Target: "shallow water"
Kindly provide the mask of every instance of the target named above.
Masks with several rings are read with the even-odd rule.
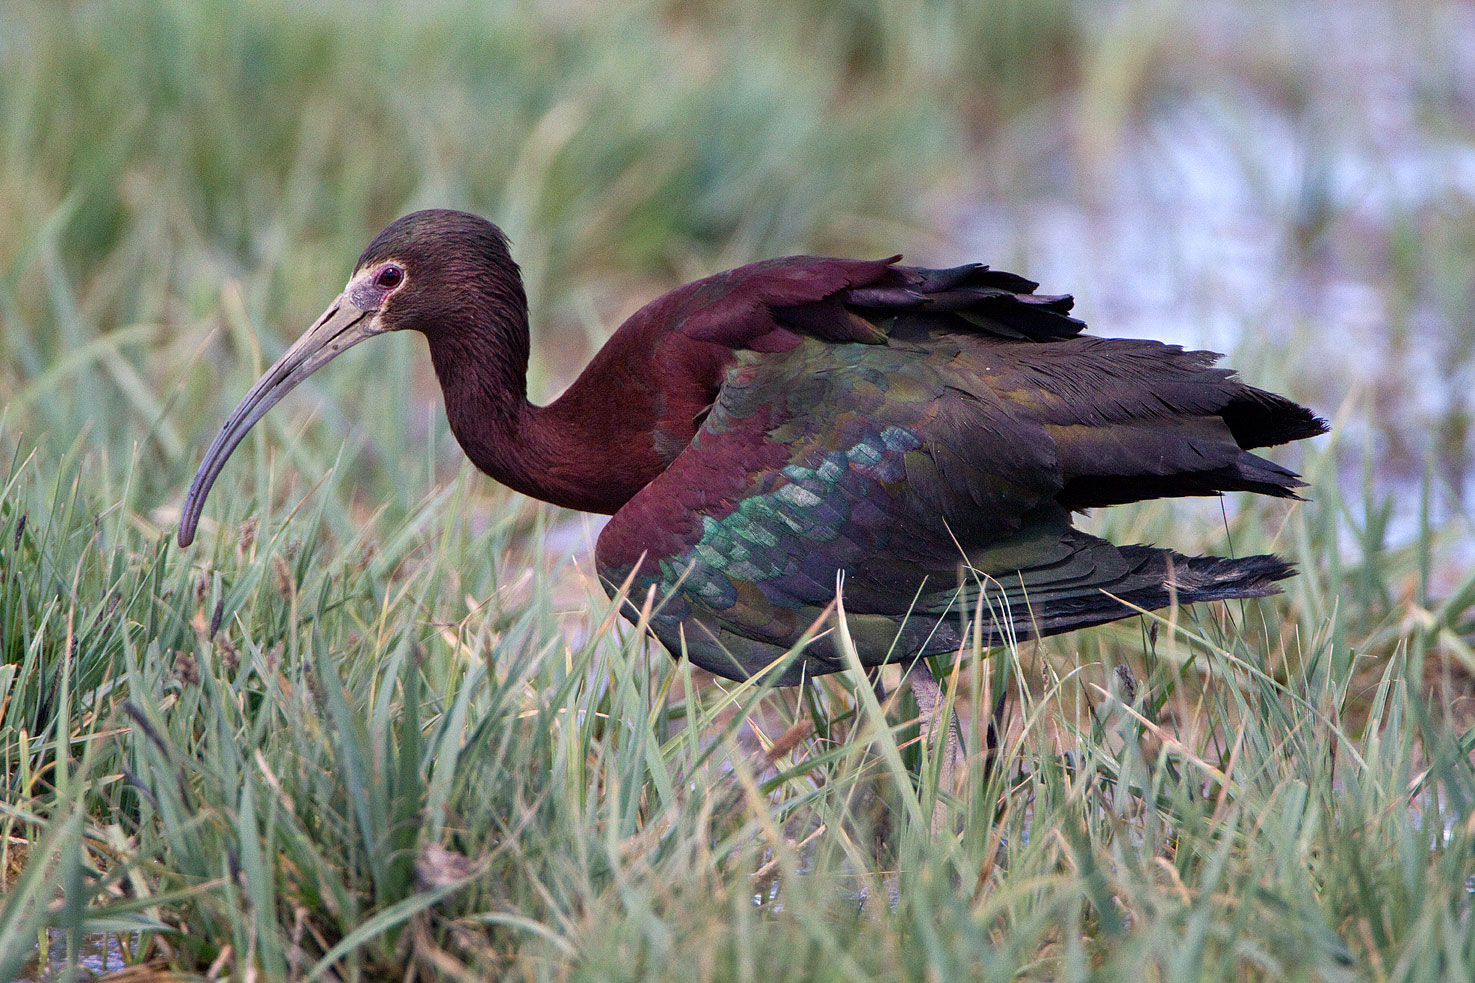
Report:
[[[39,955],[22,969],[15,983],[56,983],[68,979],[81,983],[124,968],[126,959],[115,933],[85,933],[78,951],[75,975],[69,976],[69,964],[67,956],[67,937],[65,932],[53,930],[49,932],[48,951],[44,960]]]
[[[1131,107],[1126,122],[1106,128],[1085,105],[1077,113],[1026,120],[1004,134],[978,169],[985,184],[954,224],[968,254],[1041,280],[1043,292],[1074,292],[1079,313],[1098,334],[1147,337],[1228,352],[1247,378],[1287,392],[1337,421],[1342,447],[1371,451],[1377,484],[1399,504],[1394,534],[1412,536],[1417,485],[1427,459],[1435,461],[1437,520],[1455,516],[1475,490],[1469,420],[1475,416],[1475,243],[1467,231],[1475,213],[1475,10],[1434,5],[1384,6],[1306,2],[1292,6],[1209,3],[1184,16],[1159,72],[1172,80],[1173,97]],[[1360,483],[1360,463],[1347,480]]]

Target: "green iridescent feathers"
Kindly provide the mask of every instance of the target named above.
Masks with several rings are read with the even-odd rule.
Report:
[[[933,272],[881,267],[910,283],[846,288],[786,310],[745,299],[742,327],[720,332],[709,308],[701,332],[738,341],[735,356],[704,423],[686,450],[619,512],[600,538],[600,572],[614,585],[634,573],[634,594],[654,590],[659,608],[651,626],[667,647],[722,675],[740,678],[762,669],[800,640],[833,599],[842,573],[852,630],[863,634],[862,661],[877,663],[956,649],[973,618],[987,641],[1052,633],[1129,616],[1132,607],[1267,594],[1291,570],[1273,557],[1193,558],[1140,545],[1120,548],[1070,527],[1070,510],[1152,497],[1244,490],[1290,497],[1299,483],[1294,474],[1245,450],[1321,432],[1322,424],[1299,405],[1242,384],[1213,364],[1215,356],[1154,343],[1080,337],[1066,298],[1036,298],[1014,292],[1032,283],[974,268]],[[810,644],[788,679],[838,668],[836,655],[824,637]],[[767,311],[766,327],[751,324],[759,309]]]

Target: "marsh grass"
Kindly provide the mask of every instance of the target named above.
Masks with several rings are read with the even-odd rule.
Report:
[[[102,937],[114,960],[226,979],[828,980],[1425,980],[1475,975],[1471,528],[1447,454],[1394,492],[1372,464],[1392,441],[1377,410],[1416,385],[1333,401],[1339,435],[1287,460],[1310,478],[1312,505],[1155,503],[1090,518],[1105,535],[1195,551],[1284,553],[1302,569],[1280,600],[1179,610],[1062,638],[966,655],[953,687],[969,748],[982,748],[989,706],[1009,693],[995,771],[941,790],[904,695],[885,707],[853,670],[784,691],[712,680],[669,658],[618,617],[588,565],[594,525],[491,488],[450,446],[414,339],[388,338],[348,355],[267,418],[219,484],[196,546],[182,553],[168,540],[195,456],[237,396],[333,293],[365,238],[398,212],[433,203],[472,207],[510,228],[535,302],[535,396],[555,391],[619,315],[673,281],[782,251],[940,252],[933,195],[970,177],[1029,206],[1047,181],[1027,166],[1051,140],[1073,145],[1082,182],[1151,103],[1193,73],[1202,53],[1174,44],[1184,17],[1162,4],[970,3],[792,4],[781,13],[740,2],[519,5],[451,0],[383,5],[180,2],[17,5],[0,34],[0,325],[0,775],[0,977],[61,975]],[[1468,204],[1436,202],[1397,220],[1389,248],[1402,322],[1466,309],[1469,242],[1453,231]],[[1234,360],[1256,383],[1297,393],[1327,341],[1308,331],[1288,350],[1249,350]],[[1238,65],[1250,87],[1301,92],[1297,67]],[[1345,216],[1319,211],[1289,263],[1300,271]],[[939,800],[958,835],[932,834]]]
[[[1334,611],[1315,609],[1332,582],[1309,510],[1240,524],[1241,549],[1273,531],[1306,548],[1288,600],[1151,618],[1148,638],[1122,626],[994,652],[959,684],[960,704],[986,707],[1001,684],[1014,700],[995,773],[941,792],[902,709],[885,713],[859,671],[823,679],[802,692],[698,679],[619,621],[586,571],[528,546],[549,536],[547,511],[503,498],[487,520],[466,476],[389,520],[344,538],[314,519],[315,503],[347,493],[332,472],[291,517],[244,518],[255,503],[232,505],[197,557],[181,557],[145,522],[82,491],[78,462],[49,464],[37,455],[10,467],[0,534],[6,570],[28,570],[6,587],[3,714],[6,787],[0,818],[11,879],[4,903],[0,969],[12,975],[48,925],[73,937],[119,932],[129,956],[264,978],[890,979],[900,977],[1245,979],[1445,978],[1470,967],[1475,731],[1440,695],[1464,669],[1446,635],[1468,617],[1472,580],[1450,608],[1403,620],[1366,649],[1337,643],[1342,608],[1373,611],[1406,560],[1388,551],[1343,574]],[[940,797],[958,826],[956,838],[931,834],[932,804]],[[980,713],[966,713],[967,740],[980,748]]]

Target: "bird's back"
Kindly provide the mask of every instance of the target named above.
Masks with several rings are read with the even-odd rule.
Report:
[[[1288,568],[1268,556],[1236,561],[1187,557],[1147,547],[1117,547],[1070,527],[1070,510],[1145,498],[1244,490],[1289,497],[1300,481],[1247,449],[1322,432],[1322,422],[1289,400],[1247,386],[1213,364],[1218,356],[1147,342],[1082,337],[1067,299],[1018,294],[1029,282],[980,270],[920,271],[890,267],[885,275],[910,282],[851,287],[799,305],[766,307],[769,325],[742,325],[770,351],[737,346],[710,412],[688,448],[616,515],[599,540],[600,571],[614,584],[635,572],[636,594],[653,588],[662,602],[652,627],[674,652],[684,648],[705,668],[739,678],[765,666],[793,646],[835,597],[838,574],[844,574],[846,608],[864,661],[877,662],[951,649],[959,643],[957,612],[989,594],[996,610],[982,634],[991,640],[1060,631],[1126,616],[1137,606],[1268,593]],[[836,669],[836,654],[823,639],[805,650],[803,672]]]

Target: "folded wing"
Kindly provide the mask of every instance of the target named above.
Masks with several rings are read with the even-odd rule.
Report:
[[[611,585],[633,575],[637,600],[654,590],[659,606],[651,628],[668,648],[719,674],[742,679],[786,653],[825,610],[843,573],[847,611],[863,662],[878,663],[954,649],[975,629],[988,643],[1096,624],[1167,603],[1267,594],[1291,570],[1273,557],[1197,558],[1143,546],[1118,547],[1071,527],[1070,511],[1145,498],[1242,490],[1293,497],[1298,478],[1248,450],[1322,432],[1322,422],[1289,400],[1239,383],[1212,355],[1144,341],[1118,341],[1082,336],[1068,297],[1037,297],[1030,281],[974,266],[936,272],[873,264],[831,292],[745,290],[729,321],[711,304],[692,327],[695,337],[728,345],[736,352],[711,408],[690,446],[616,514],[599,539],[598,568]],[[839,668],[828,637],[809,644],[787,678]],[[778,284],[809,283],[799,269],[764,270]]]

